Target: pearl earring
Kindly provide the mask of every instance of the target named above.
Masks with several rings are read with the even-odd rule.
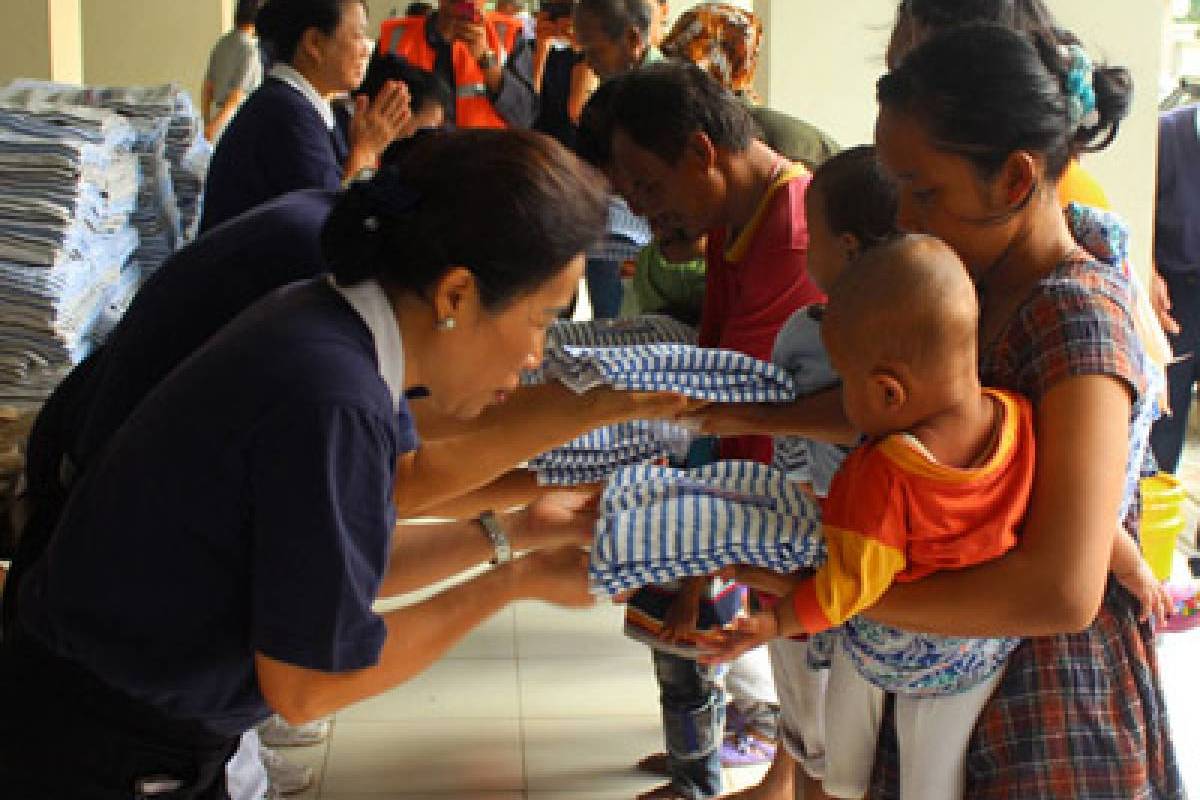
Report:
[[[443,320],[440,320],[437,324],[437,328],[441,331],[447,331],[455,329],[456,325],[456,320],[452,317],[448,317]]]

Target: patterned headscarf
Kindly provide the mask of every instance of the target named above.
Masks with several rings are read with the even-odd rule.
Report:
[[[754,13],[723,2],[705,2],[698,5],[682,14],[664,40],[661,49],[669,56],[694,63],[709,73],[724,86],[733,92],[751,93],[763,36],[762,24]]]

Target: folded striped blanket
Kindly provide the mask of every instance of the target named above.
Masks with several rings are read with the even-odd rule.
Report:
[[[690,470],[650,466],[627,467],[615,470],[600,501],[589,574],[593,592],[609,595],[687,577],[710,574],[729,564],[750,564],[788,573],[820,564],[826,559],[823,539],[818,535],[820,516],[816,502],[795,488],[782,471],[749,461],[724,461]]]

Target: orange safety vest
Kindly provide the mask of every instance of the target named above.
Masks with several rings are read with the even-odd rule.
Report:
[[[507,128],[508,124],[496,111],[487,94],[487,87],[484,73],[463,42],[455,41],[452,45],[456,103],[456,126],[462,128]],[[391,53],[401,56],[414,65],[433,72],[437,51],[428,43],[425,17],[400,17],[387,20],[382,24],[379,45],[380,52]],[[487,13],[484,19],[489,47],[502,64],[515,47],[522,30],[520,20],[499,13]]]

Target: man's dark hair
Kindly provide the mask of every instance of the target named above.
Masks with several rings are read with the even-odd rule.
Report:
[[[266,0],[238,0],[235,11],[235,26],[240,27],[242,26],[255,24],[259,12],[265,1]]]
[[[653,17],[651,6],[647,0],[579,0],[576,9],[590,14],[599,21],[601,28],[609,39],[616,40],[622,38],[628,29],[632,27],[640,31],[644,37],[648,35]]]
[[[635,143],[669,163],[676,163],[685,151],[689,138],[698,131],[704,133],[717,148],[734,152],[745,151],[756,136],[757,128],[744,104],[702,69],[689,63],[661,62],[634,70],[609,81],[590,100],[581,117],[581,154],[594,164],[605,166],[610,156],[612,137],[618,129],[623,130]]]
[[[410,107],[417,112],[428,102],[435,102],[443,108],[447,115],[453,112],[454,96],[452,90],[443,79],[431,72],[413,65],[406,60],[394,54],[376,52],[372,56],[362,83],[354,94],[364,94],[373,100],[388,81],[401,81],[407,86],[410,97]]]
[[[411,2],[406,9],[405,16],[427,16],[433,12],[433,5],[428,2]]]

